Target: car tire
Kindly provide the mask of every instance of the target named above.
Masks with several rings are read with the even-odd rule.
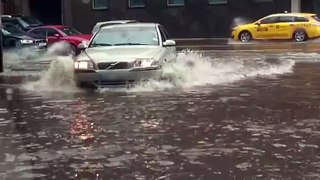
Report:
[[[303,30],[296,30],[293,34],[293,40],[296,42],[302,42],[307,40],[308,38],[307,33]]]
[[[250,42],[252,39],[252,34],[248,31],[243,31],[241,32],[240,32],[239,36],[239,40],[244,43]]]

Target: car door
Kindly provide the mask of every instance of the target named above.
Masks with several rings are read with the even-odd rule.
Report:
[[[275,39],[287,39],[292,37],[291,33],[289,32],[292,32],[294,20],[294,16],[290,16],[289,15],[285,16],[279,16],[278,21],[279,22],[275,23]]]
[[[167,47],[164,47],[166,51],[167,56],[166,59],[167,57],[167,62],[172,62],[176,60],[177,55],[176,50],[176,46],[171,46]],[[168,41],[169,35],[163,26],[159,25],[158,28],[159,26],[160,36],[161,34],[162,43],[164,43],[167,39]]]
[[[310,22],[308,18],[299,16],[295,16],[294,18],[294,22],[291,24],[290,25],[290,38],[292,38],[293,34],[296,29],[304,29],[307,33],[308,35],[313,34],[318,34],[317,26],[313,26],[311,22]]]
[[[48,42],[49,46],[50,45],[59,41],[60,41],[61,34],[55,29],[53,28],[46,28],[46,35]]]
[[[263,19],[258,23],[257,23],[255,28],[256,34],[255,32],[257,40],[258,39],[272,39],[274,38],[274,34],[276,30],[275,25],[278,21],[278,16],[270,16],[272,17],[267,17]]]
[[[41,36],[46,37],[46,29],[44,28],[38,28],[34,29],[28,32],[29,33]]]

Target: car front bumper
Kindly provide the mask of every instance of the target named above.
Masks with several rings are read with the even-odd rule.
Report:
[[[106,70],[75,70],[75,80],[77,85],[82,87],[83,86],[95,87],[108,86],[120,86],[137,83],[151,79],[160,79],[162,74],[162,69],[160,68],[141,68],[139,69],[128,69]]]
[[[33,44],[28,45],[30,44],[28,44],[24,44],[26,45],[22,45],[19,47],[29,49],[33,51],[40,51],[47,50],[47,45],[41,46]]]

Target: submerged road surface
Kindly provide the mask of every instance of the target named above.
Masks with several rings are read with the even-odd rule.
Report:
[[[27,62],[10,61],[6,63],[7,70],[0,78],[0,179],[93,179],[154,180],[271,179],[297,179],[314,180],[320,178],[320,56],[315,49],[307,53],[287,50],[277,51],[272,47],[259,50],[251,50],[243,51],[210,49],[200,52],[187,51],[180,53],[177,64],[166,67],[164,73],[171,81],[154,81],[139,85],[131,89],[101,89],[94,92],[79,90],[72,84],[72,60],[61,57],[52,62],[36,60]]]

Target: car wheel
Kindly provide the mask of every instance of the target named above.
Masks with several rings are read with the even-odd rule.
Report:
[[[297,42],[302,42],[307,40],[308,38],[308,37],[305,31],[303,30],[298,30],[296,31],[295,31],[293,35],[293,39]]]
[[[239,40],[244,43],[246,43],[252,40],[252,36],[250,32],[248,31],[242,31],[239,35]]]

